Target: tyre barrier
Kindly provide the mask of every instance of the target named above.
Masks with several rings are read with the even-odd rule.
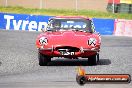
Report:
[[[112,1],[114,0],[109,0],[108,3],[106,10],[109,12],[113,12],[113,8],[114,10],[114,13],[132,13],[132,1],[130,0],[116,0]],[[114,8],[113,7],[114,5]]]
[[[107,8],[108,13],[109,12],[113,12],[113,4],[112,3],[108,3]],[[118,13],[120,8],[120,4],[114,4],[114,13]]]

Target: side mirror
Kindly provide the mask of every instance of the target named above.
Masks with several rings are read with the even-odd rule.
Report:
[[[91,33],[95,33],[96,32],[95,29],[92,28],[91,31]]]
[[[94,28],[93,33],[97,33]]]

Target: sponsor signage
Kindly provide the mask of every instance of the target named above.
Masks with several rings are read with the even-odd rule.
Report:
[[[128,36],[132,37],[132,20],[119,19],[115,19],[115,26],[114,24],[115,28],[114,31],[114,35],[119,36]]]
[[[80,66],[78,69],[78,72],[76,76],[76,81],[79,85],[83,85],[87,83],[130,83],[131,81],[131,76],[128,74],[86,74],[84,68],[83,70]]]
[[[13,30],[20,30],[35,31],[42,31],[40,30],[46,27],[48,22],[48,19],[52,17],[53,16],[47,16],[33,15],[19,14],[12,14],[4,13],[0,13],[0,29]]]
[[[112,35],[114,30],[114,19],[105,19],[97,18],[93,18],[93,21],[95,28],[96,31],[103,35]]]
[[[24,30],[29,31],[41,31],[41,29],[44,29],[47,25],[49,18],[53,17],[54,16],[49,16],[35,15],[19,14],[2,13],[1,13],[0,14],[0,30],[22,30],[26,31]],[[114,24],[114,20],[112,19],[105,19],[93,18],[93,21],[95,28],[96,31],[103,35],[109,35],[113,34]],[[65,24],[64,26],[66,26]]]

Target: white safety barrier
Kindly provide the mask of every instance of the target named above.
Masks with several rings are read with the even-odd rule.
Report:
[[[119,36],[131,36],[132,38],[132,20],[119,19],[115,19],[115,23],[114,28],[115,26],[114,31],[114,35]]]

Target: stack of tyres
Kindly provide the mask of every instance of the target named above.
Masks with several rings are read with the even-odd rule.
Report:
[[[112,5],[112,3],[108,3],[107,7],[107,11],[110,12],[114,11],[113,10]]]
[[[129,13],[130,11],[130,4],[128,4],[122,3],[121,5],[120,3],[119,13]]]
[[[109,12],[113,12],[113,4],[112,3],[108,3],[107,8],[108,13]],[[114,13],[118,13],[120,8],[120,4],[114,4]]]
[[[114,10],[114,13],[132,13],[132,0],[108,0],[107,11],[109,12],[113,12]],[[113,7],[114,5],[114,9],[113,11]]]
[[[118,13],[120,8],[120,4],[115,4],[114,7],[114,12],[117,13]]]
[[[129,11],[129,13],[132,13],[132,4],[130,4]]]
[[[114,13],[118,13],[120,6],[120,0],[113,0],[115,1],[111,0],[108,0],[107,11],[109,12],[113,12],[114,10]],[[114,5],[114,9],[113,11],[113,7]]]

